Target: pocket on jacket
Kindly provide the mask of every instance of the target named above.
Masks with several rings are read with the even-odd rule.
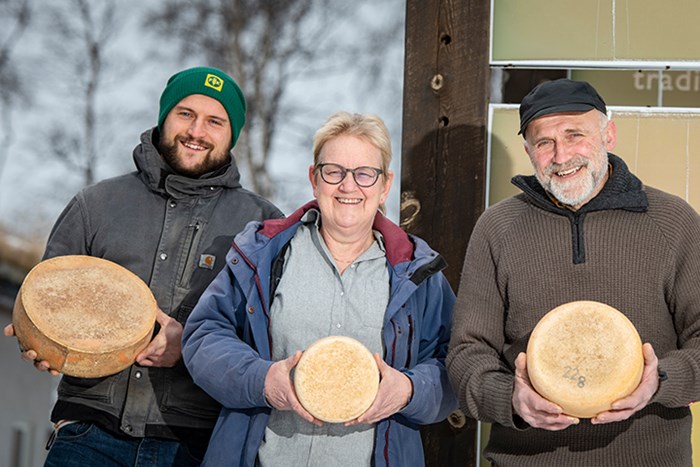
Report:
[[[203,390],[195,385],[182,361],[180,361],[175,366],[167,371],[162,372],[163,380],[166,388],[162,402],[162,410],[171,413],[180,413],[200,419],[204,419],[215,420],[218,416],[221,409],[220,404],[213,399]]]
[[[65,375],[64,374],[58,388],[58,395],[60,399],[65,399],[75,397],[82,399],[93,400],[102,402],[111,403],[113,399],[114,376],[110,376],[102,378],[77,378]]]

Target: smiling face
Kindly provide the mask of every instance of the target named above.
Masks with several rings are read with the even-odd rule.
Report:
[[[588,202],[600,192],[608,177],[608,152],[614,148],[616,141],[616,129],[613,122],[608,122],[604,115],[595,109],[584,113],[562,113],[547,115],[531,121],[527,127],[525,149],[529,156],[537,178],[541,185],[560,202],[576,210]]]
[[[226,110],[220,102],[210,97],[199,94],[193,94],[182,99],[168,114],[163,124],[163,128],[160,140],[160,152],[168,164],[178,173],[191,177],[197,177],[217,169],[229,162],[230,158],[229,148],[232,136],[231,127]]]
[[[313,188],[313,192],[318,201],[322,217],[323,228],[343,237],[353,237],[371,233],[371,227],[379,206],[385,202],[389,192],[393,178],[392,172],[379,176],[377,181],[373,186],[365,188],[358,186],[350,171],[338,185],[332,185],[323,181],[318,171],[312,165],[309,169],[309,177]],[[379,149],[364,139],[349,135],[339,135],[327,141],[320,151],[319,163],[333,163],[351,169],[363,166],[382,168],[382,158]]]

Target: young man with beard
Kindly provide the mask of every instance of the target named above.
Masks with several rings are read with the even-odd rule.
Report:
[[[66,255],[88,255],[108,259],[129,269],[148,284],[159,305],[156,332],[150,344],[137,356],[135,364],[117,374],[103,378],[88,379],[63,376],[58,388],[58,398],[50,417],[55,427],[46,466],[84,465],[177,466],[200,465],[221,406],[194,384],[181,359],[182,327],[201,294],[223,266],[232,238],[250,221],[284,217],[273,204],[241,187],[237,168],[231,154],[245,121],[246,101],[234,80],[216,68],[197,67],[182,71],[171,77],[161,97],[158,126],[143,133],[133,156],[137,171],[86,187],[72,199],[58,219],[50,235],[44,258]],[[35,361],[36,352],[28,348],[22,355],[39,369],[58,375],[45,361]],[[15,335],[11,324],[5,328],[5,335]]]
[[[691,466],[691,402],[700,399],[700,266],[700,217],[684,200],[643,184],[617,155],[610,153],[616,142],[616,125],[607,119],[605,102],[590,84],[563,79],[539,85],[524,98],[520,107],[520,131],[536,175],[513,177],[513,183],[524,192],[488,208],[477,223],[468,246],[457,300],[447,367],[464,413],[492,424],[491,436],[483,455],[497,466]],[[571,417],[535,391],[528,377],[525,350],[531,331],[547,311],[576,299],[603,302],[623,312],[635,326],[643,342],[644,368],[640,384],[629,396],[613,402],[612,408],[589,419]]]

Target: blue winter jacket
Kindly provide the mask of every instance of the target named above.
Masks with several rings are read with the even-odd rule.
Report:
[[[204,293],[187,321],[183,337],[183,358],[195,382],[223,405],[203,464],[217,467],[229,465],[254,466],[271,410],[264,399],[264,380],[272,361],[269,328],[270,299],[281,274],[285,248],[301,224],[300,219],[308,209],[318,207],[314,200],[284,219],[250,223],[234,240],[225,267]],[[452,310],[455,297],[442,271],[446,265],[443,259],[422,240],[405,232],[378,212],[373,225],[384,237],[391,286],[390,299],[385,315],[383,330],[384,360],[394,368],[403,372],[412,380],[414,391],[412,399],[402,411],[376,424],[374,466],[419,466],[425,463],[418,425],[440,422],[456,407],[456,399],[449,384],[444,363],[447,352]]]

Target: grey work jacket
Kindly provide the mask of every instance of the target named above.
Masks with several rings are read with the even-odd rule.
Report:
[[[156,128],[142,133],[141,142],[134,150],[133,157],[138,171],[102,181],[79,192],[62,212],[51,232],[44,258],[72,254],[89,255],[107,259],[126,267],[149,285],[161,310],[184,324],[202,292],[222,268],[232,239],[249,221],[282,217],[282,213],[265,199],[242,188],[235,162],[216,172],[197,179],[174,174],[159,154],[152,140],[158,138]],[[178,438],[177,431],[190,428],[211,430],[221,407],[194,383],[181,360],[174,368],[146,368],[136,364],[115,375],[93,380],[63,376],[58,389],[58,399],[52,414],[52,420],[68,419],[98,422],[106,428],[136,437],[151,436]]]

